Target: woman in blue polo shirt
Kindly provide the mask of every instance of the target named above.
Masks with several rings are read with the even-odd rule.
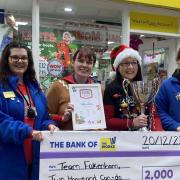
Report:
[[[22,44],[18,43],[12,42],[4,48],[0,62],[0,179],[9,180],[39,180],[39,141],[43,140],[42,134],[40,130],[56,130],[56,123],[50,120],[48,114],[46,110],[46,101],[45,97],[38,84],[35,76],[35,72],[33,63],[32,54],[29,48]]]

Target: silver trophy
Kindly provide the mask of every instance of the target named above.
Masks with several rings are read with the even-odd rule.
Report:
[[[140,110],[141,114],[145,114],[145,105],[153,101],[158,89],[159,83],[158,79],[156,78],[155,78],[152,80],[146,79],[142,81],[135,81],[131,83],[134,94],[140,106]],[[143,127],[138,130],[142,131],[148,131],[150,130],[146,127]],[[150,124],[151,126],[151,121]]]

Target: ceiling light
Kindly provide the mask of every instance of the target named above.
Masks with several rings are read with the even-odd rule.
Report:
[[[68,7],[64,8],[64,11],[67,12],[71,12],[72,10],[72,8],[69,8]]]
[[[108,44],[112,44],[116,42],[110,41],[108,41]]]
[[[16,25],[18,26],[19,25],[27,25],[29,23],[27,22],[20,22],[16,21]]]

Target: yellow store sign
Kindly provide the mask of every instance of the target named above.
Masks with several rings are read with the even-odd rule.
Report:
[[[152,6],[161,7],[172,9],[176,9],[176,10],[180,9],[180,0],[111,0],[115,2],[120,2],[124,1],[130,3],[136,3],[146,5]]]
[[[178,33],[178,17],[165,16],[154,14],[150,14],[138,12],[131,12],[130,15],[130,28],[133,29],[139,30],[154,31],[160,32],[173,33]]]

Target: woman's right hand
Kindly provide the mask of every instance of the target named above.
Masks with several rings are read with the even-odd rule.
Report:
[[[44,139],[43,135],[41,131],[33,130],[31,136],[32,134],[32,139],[36,141],[40,141],[39,142],[43,140]]]
[[[147,122],[148,121],[147,117],[149,116],[142,114],[133,119],[133,127],[135,128],[139,128],[146,127],[148,125]]]
[[[180,127],[179,125],[176,129],[176,131],[180,132]]]
[[[72,112],[74,109],[74,105],[70,103],[68,103],[67,107],[65,109],[64,114],[62,118],[62,122],[66,122],[71,120],[72,118]]]

